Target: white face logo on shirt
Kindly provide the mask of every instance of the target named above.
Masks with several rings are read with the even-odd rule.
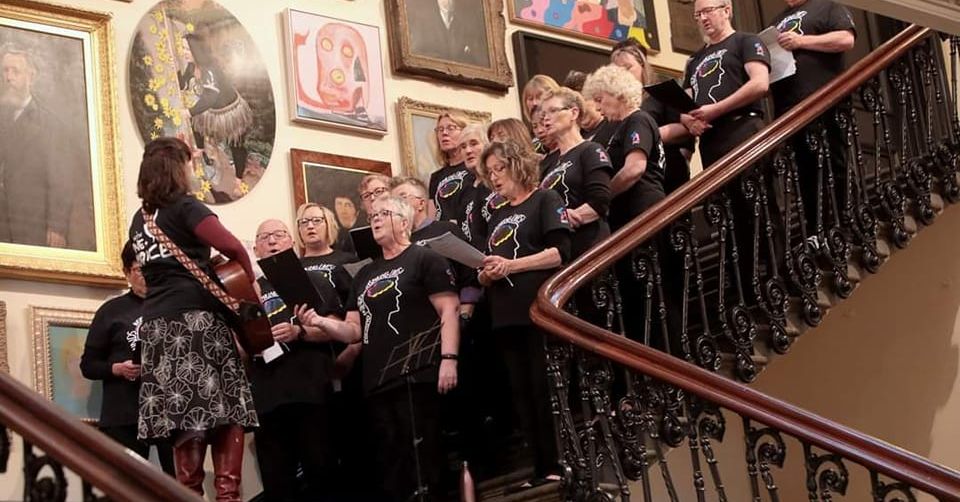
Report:
[[[392,295],[394,302],[394,308],[386,315],[387,325],[395,334],[400,335],[399,331],[392,323],[392,316],[400,311],[400,299],[403,294],[399,287],[399,277],[404,271],[403,266],[381,274],[369,280],[366,284],[364,290],[358,297],[358,308],[364,319],[363,343],[368,345],[370,327],[373,321],[373,313],[367,303],[367,299],[381,301],[382,297],[390,298]]]
[[[722,62],[727,49],[719,49],[706,56],[699,62],[690,78],[690,83],[694,93],[694,99],[697,100],[700,92],[701,83],[707,85],[707,95],[714,104],[718,101],[711,93],[722,85],[722,78],[725,73]]]
[[[137,345],[140,341],[139,330],[142,323],[142,316],[134,320],[132,324],[134,329],[127,331],[125,338],[130,347],[131,351],[136,351]]]
[[[468,173],[467,171],[463,170],[454,173],[442,179],[437,186],[435,197],[435,203],[437,207],[437,220],[441,219],[441,214],[440,201],[454,196],[461,191],[463,184],[463,180]]]
[[[519,244],[517,235],[520,225],[525,221],[526,216],[522,214],[516,214],[510,216],[499,222],[491,233],[489,239],[488,246],[491,251],[500,247],[509,245],[511,241],[513,247],[511,259],[516,259],[519,248]]]
[[[561,195],[564,201],[564,207],[569,206],[569,188],[566,184],[565,179],[566,170],[573,165],[572,161],[567,160],[557,166],[546,173],[541,183],[541,188],[554,190]]]
[[[467,240],[470,241],[472,240],[472,236],[470,231],[470,227],[473,219],[473,215],[474,201],[470,200],[467,204],[465,210],[465,215],[461,224],[461,230],[464,234]]]
[[[328,281],[331,287],[335,289],[335,285],[333,279],[333,272],[337,265],[331,264],[316,264],[305,267],[306,271],[318,273],[327,281]]]
[[[802,28],[802,24],[803,18],[807,15],[807,11],[799,11],[786,17],[777,24],[777,31],[781,33],[793,32],[799,35],[804,35],[804,32]]]

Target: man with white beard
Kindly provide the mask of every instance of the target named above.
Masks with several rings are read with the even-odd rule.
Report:
[[[57,153],[74,150],[65,146],[67,136],[62,122],[33,96],[32,88],[38,73],[30,53],[17,47],[7,45],[0,47],[0,69],[3,75],[0,84],[0,242],[53,247],[67,247],[67,234],[74,197],[72,190],[73,178],[70,167],[79,159],[58,158]]]

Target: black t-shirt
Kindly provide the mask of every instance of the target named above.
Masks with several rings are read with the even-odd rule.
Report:
[[[148,288],[143,307],[144,322],[160,316],[168,316],[191,310],[220,311],[225,308],[212,294],[208,292],[194,276],[178,262],[171,252],[161,245],[147,229],[141,211],[136,211],[128,233]],[[209,264],[210,247],[202,243],[192,230],[205,218],[215,214],[193,196],[183,195],[173,203],[157,211],[154,218],[157,225],[187,256],[212,278],[217,280]]]
[[[481,182],[479,182],[475,174],[471,173],[467,178],[467,182],[464,187],[462,215],[457,218],[460,231],[463,235],[460,237],[473,244],[477,238],[474,235],[474,230],[476,226],[476,219],[483,203],[483,200],[490,194],[490,190]]]
[[[581,135],[585,140],[592,141],[601,145],[606,145],[609,141],[610,137],[614,134],[619,125],[619,121],[610,121],[604,118],[599,124],[592,129],[581,129]]]
[[[721,42],[703,47],[689,58],[686,65],[683,87],[692,89],[694,102],[699,106],[716,103],[731,95],[749,81],[749,76],[744,66],[747,62],[758,61],[770,66],[769,52],[764,44],[756,35],[742,32],[735,32]],[[762,113],[762,100],[758,100],[739,109],[729,112],[730,115],[739,115],[749,112]]]
[[[624,167],[627,156],[634,151],[643,151],[646,156],[646,168],[644,173],[634,185],[611,200],[610,218],[615,228],[619,228],[621,222],[631,219],[664,197],[662,182],[664,174],[665,155],[658,128],[652,117],[643,110],[636,110],[623,120],[608,145],[608,151],[614,171],[618,172]]]
[[[583,141],[556,159],[552,166],[542,166],[540,189],[550,189],[558,193],[566,208],[575,209],[586,203],[600,215],[600,219],[576,229],[572,239],[572,257],[578,256],[598,240],[609,236],[609,227],[605,222],[611,198],[609,182],[614,174],[607,151],[599,144],[589,141]]]
[[[642,103],[641,109],[649,114],[658,127],[680,122],[680,114],[678,110],[667,106],[649,94],[645,92]],[[689,137],[681,142],[670,144],[663,144],[669,158],[671,150],[678,150],[682,148],[688,149],[692,152],[695,148],[695,141],[693,137]]]
[[[467,184],[470,173],[463,163],[451,166],[445,166],[431,174],[429,184],[429,194],[436,207],[436,219],[453,221],[457,222],[463,213],[465,202],[463,198],[464,188]]]
[[[249,368],[250,382],[257,414],[267,413],[284,404],[299,403],[324,403],[331,389],[329,385],[334,359],[334,351],[332,343],[318,343],[296,340],[282,344],[285,354],[267,364],[261,357],[255,357]],[[294,312],[280,297],[266,278],[257,279],[261,291],[260,300],[272,326],[293,320]],[[322,316],[335,315],[342,318],[344,310],[331,281],[325,273],[307,271],[308,275],[323,301],[316,312]]]
[[[358,261],[356,255],[335,250],[331,254],[320,256],[302,257],[301,261],[305,270],[309,272],[319,273],[327,282],[333,286],[340,300],[341,304],[346,306],[352,282],[352,278],[343,265]]]
[[[489,232],[489,223],[492,216],[495,211],[508,204],[508,200],[499,194],[490,190],[486,186],[482,186],[482,189],[478,189],[474,194],[475,198],[473,206],[473,210],[470,216],[470,222],[471,242],[479,251],[487,252],[487,239]]]
[[[138,401],[140,380],[132,381],[112,374],[112,364],[130,360],[140,363],[137,357],[143,300],[131,292],[105,302],[97,311],[88,332],[80,365],[83,375],[90,380],[103,380],[103,391],[99,425],[105,427],[136,425],[138,420]]]
[[[457,291],[454,276],[445,258],[426,248],[411,245],[395,258],[388,260],[380,258],[362,268],[356,275],[347,307],[347,311],[359,311],[361,323],[364,390],[369,394],[379,392],[400,384],[401,380],[396,368],[388,369],[381,385],[381,374],[391,357],[395,347],[410,340],[413,335],[433,329],[439,331],[439,317],[429,297],[434,294]],[[416,382],[436,381],[440,349],[439,345],[429,361],[417,362],[410,370],[423,367],[413,375]]]
[[[838,75],[844,70],[844,54],[799,49],[792,51],[796,62],[796,74],[770,85],[777,115],[781,114],[797,103],[817,90]],[[793,32],[799,35],[818,35],[836,31],[849,30],[855,32],[855,25],[848,8],[829,0],[806,0],[802,5],[785,9],[770,22],[780,33]]]
[[[525,200],[516,206],[506,205],[495,211],[491,219],[487,254],[513,259],[533,255],[546,249],[547,234],[556,231],[569,232],[570,228],[565,214],[563,201],[554,190],[537,189]],[[555,270],[535,270],[511,274],[508,278],[496,281],[488,286],[493,328],[530,325],[529,309],[541,285]]]

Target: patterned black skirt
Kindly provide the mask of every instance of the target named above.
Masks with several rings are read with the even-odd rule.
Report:
[[[235,345],[232,332],[225,322],[210,312],[195,310],[147,321],[140,328],[142,353],[141,372],[142,383],[139,396],[138,439],[168,438],[177,431],[200,431],[209,430],[221,425],[236,424],[248,428],[259,424],[246,374]]]

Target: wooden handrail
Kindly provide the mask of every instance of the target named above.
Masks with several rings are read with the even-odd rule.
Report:
[[[751,138],[734,149],[705,171],[550,278],[541,288],[530,312],[535,323],[566,341],[643,374],[682,389],[745,417],[767,425],[807,443],[840,455],[867,468],[927,492],[945,501],[960,501],[960,475],[924,458],[759,392],[749,387],[593,325],[565,312],[562,308],[575,292],[632,250],[650,239],[672,222],[685,215],[708,196],[719,190],[777,147],[928,37],[933,30],[911,25]]]
[[[12,430],[115,500],[120,501],[143,502],[185,501],[202,502],[201,498],[158,469],[90,426],[81,422],[7,374],[0,372],[0,421]]]

